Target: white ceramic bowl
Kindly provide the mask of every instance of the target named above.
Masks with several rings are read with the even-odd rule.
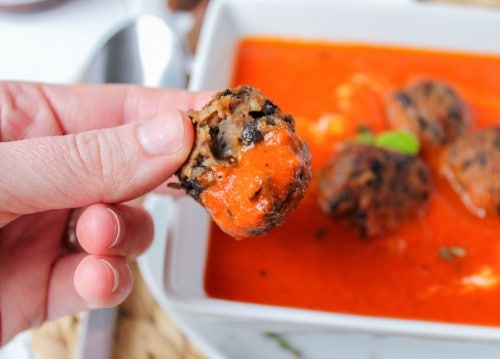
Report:
[[[293,38],[412,46],[422,48],[446,49],[472,52],[500,54],[500,13],[479,9],[406,2],[382,2],[315,0],[213,0],[207,14],[194,64],[190,86],[192,90],[219,89],[229,86],[236,44],[243,37],[249,35],[266,35]],[[156,283],[161,283],[160,292],[172,307],[180,312],[232,321],[240,321],[265,328],[270,324],[278,323],[289,328],[332,330],[337,329],[372,333],[474,340],[500,340],[500,329],[486,327],[339,314],[220,300],[207,297],[203,288],[203,281],[208,235],[209,220],[204,210],[189,197],[178,200],[159,197],[150,197],[147,203],[155,218],[156,225],[155,250],[146,256],[146,269],[155,276]]]

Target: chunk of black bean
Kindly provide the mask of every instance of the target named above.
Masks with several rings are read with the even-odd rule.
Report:
[[[210,147],[211,151],[215,158],[219,160],[223,160],[227,157],[231,155],[231,151],[226,141],[225,141],[223,136],[217,136],[211,138],[211,142]]]
[[[193,197],[193,198],[198,199],[200,195],[204,190],[205,188],[199,184],[196,180],[191,180],[187,178],[183,177],[184,178],[180,178],[181,186],[185,189],[187,193]]]
[[[221,96],[227,96],[233,94],[233,91],[230,89],[225,89],[221,94]]]
[[[246,124],[242,132],[242,136],[243,140],[250,144],[253,143],[257,143],[263,140],[264,138],[263,134],[259,131],[258,126],[258,125],[255,121],[251,121]]]

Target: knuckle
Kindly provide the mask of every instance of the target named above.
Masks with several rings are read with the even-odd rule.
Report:
[[[111,131],[93,131],[91,132],[85,132],[73,135],[74,158],[76,161],[76,166],[77,170],[90,180],[101,184],[105,186],[110,185],[115,187],[125,182],[129,176],[127,163],[122,141]]]
[[[53,108],[44,86],[39,84],[31,84],[13,81],[0,81],[0,141],[10,141],[19,140],[24,138],[44,135],[49,134],[58,134],[63,132],[62,127]]]

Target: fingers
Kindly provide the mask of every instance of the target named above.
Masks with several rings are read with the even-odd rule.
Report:
[[[126,259],[122,257],[110,257],[89,255],[81,252],[63,255],[52,265],[50,280],[37,283],[35,278],[27,287],[20,285],[14,285],[15,291],[9,291],[11,300],[7,301],[2,309],[3,320],[1,328],[0,345],[7,341],[20,331],[40,324],[44,321],[89,309],[104,307],[113,307],[123,302],[130,292],[133,280],[131,271]],[[24,282],[24,277],[14,273],[21,280],[17,282]],[[41,288],[37,288],[36,284],[48,286]],[[42,301],[36,300],[40,296],[44,296]],[[36,288],[29,292],[28,287]],[[22,294],[16,297],[16,291]],[[42,276],[44,271],[38,270]],[[28,266],[23,270],[29,270]]]
[[[184,90],[164,89],[155,89],[138,86],[122,85],[82,85],[78,86],[50,85],[45,85],[43,90],[48,101],[66,133],[76,133],[111,126],[115,126],[150,117],[172,108],[176,108],[185,112],[191,109],[199,109],[211,99],[213,91],[193,92]]]
[[[126,205],[118,205],[112,206],[101,204],[91,206],[84,210],[78,220],[76,230],[78,240],[81,246],[87,253],[98,256],[120,256],[128,258],[134,258],[146,250],[152,241],[153,235],[153,224],[151,218],[143,208]]]
[[[129,294],[132,286],[132,278],[126,259],[134,258],[143,252],[151,243],[153,236],[153,224],[151,218],[143,208],[129,205],[117,205],[111,206],[102,204],[98,204],[89,207],[83,211],[78,220],[76,229],[79,242],[83,249],[89,254],[79,263],[74,273],[74,283],[77,294],[91,307],[105,307],[117,305]]]
[[[133,281],[131,271],[126,259],[122,257],[103,257],[74,253],[62,257],[55,263],[47,294],[47,320],[88,309],[103,307],[110,307],[118,305],[127,297],[131,290]]]
[[[172,108],[176,108],[185,111],[192,109],[197,109],[209,101],[212,92],[192,92],[183,90],[155,89],[129,85],[49,85],[18,82],[0,82],[0,109],[2,121],[0,125],[0,141],[9,141],[35,137],[75,133],[121,125],[130,122],[148,118]]]
[[[12,142],[0,143],[0,189],[0,227],[20,215],[59,208],[69,208],[84,207],[93,203],[119,203],[139,196],[151,190],[167,180],[185,160],[191,148],[194,136],[191,121],[185,114],[175,110],[169,110],[147,121],[111,128],[80,133],[75,135],[44,137]]]
[[[72,253],[60,258],[54,266],[48,294],[48,319],[90,308],[109,307],[117,305],[123,301],[130,292],[132,287],[132,276],[128,261],[142,253],[151,243],[153,235],[153,226],[151,218],[143,208],[125,204],[113,205],[95,204],[82,211],[77,222],[76,229],[78,240],[85,253]]]
[[[103,257],[88,255],[79,263],[74,273],[74,286],[81,298],[83,298],[90,308],[101,307],[111,307],[120,304],[128,295],[132,288],[132,275],[129,267],[126,261],[123,257]]]

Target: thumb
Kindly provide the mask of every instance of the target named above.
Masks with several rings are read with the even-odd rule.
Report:
[[[187,158],[193,141],[193,130],[191,122],[187,115],[177,110],[172,109],[147,121],[130,123],[122,126],[61,136],[43,137],[11,142],[0,142],[0,227],[21,215],[54,209],[82,207],[94,203],[116,203],[125,201],[141,195],[158,186],[169,178]]]

